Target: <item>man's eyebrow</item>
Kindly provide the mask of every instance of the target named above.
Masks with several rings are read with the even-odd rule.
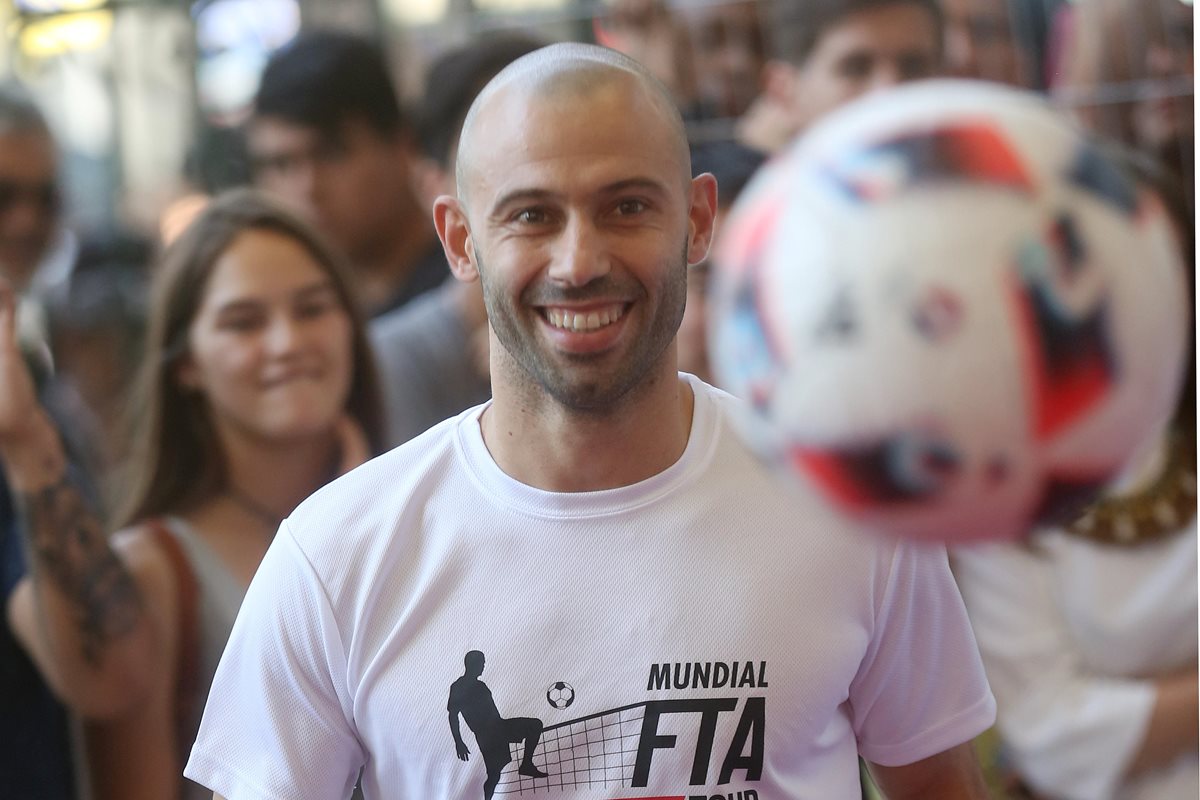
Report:
[[[496,200],[492,208],[492,215],[513,204],[520,202],[543,202],[561,199],[561,194],[549,190],[530,188],[519,188],[506,193]],[[631,190],[637,190],[666,195],[668,188],[662,181],[648,177],[634,177],[616,181],[599,188],[598,194],[614,194]]]
[[[531,188],[519,188],[508,192],[497,199],[491,208],[491,214],[494,215],[503,209],[515,203],[538,202],[544,202],[561,197],[558,193],[547,190]]]
[[[612,194],[630,190],[640,190],[663,194],[667,193],[668,187],[661,181],[647,177],[636,177],[618,181],[602,187],[601,192],[607,194]]]

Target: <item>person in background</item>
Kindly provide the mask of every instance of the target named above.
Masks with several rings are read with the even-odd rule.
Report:
[[[383,385],[390,446],[401,444],[439,422],[487,399],[491,394],[488,374],[487,319],[480,288],[448,278],[442,286],[372,321],[370,328]],[[421,155],[412,162],[412,172],[422,206],[431,214],[435,198],[454,191],[454,169],[459,133],[469,106],[483,86],[508,63],[542,45],[538,40],[515,34],[498,34],[450,50],[435,59],[427,73],[417,126]]]
[[[254,185],[278,196],[337,246],[349,259],[356,288],[370,317],[386,312],[443,283],[448,276],[426,209],[421,208],[412,186],[411,167],[416,154],[411,123],[403,113],[384,56],[374,43],[351,33],[316,30],[301,35],[273,54],[263,72],[246,132],[246,144]]]
[[[639,62],[667,88],[676,104],[687,117],[694,117],[698,113],[694,70],[687,43],[687,35],[676,16],[668,0],[605,0],[593,20],[592,31],[596,43],[624,54]]]
[[[56,144],[49,126],[27,91],[15,82],[0,83],[0,275],[21,298],[34,289],[60,228],[61,193],[58,184],[58,157]]]
[[[719,188],[717,215],[714,224],[714,239],[719,242],[721,225],[725,216],[755,172],[765,160],[762,154],[730,141],[719,141],[692,146],[692,165],[694,174],[710,173],[716,178]],[[687,281],[687,301],[677,338],[679,369],[709,383],[713,381],[708,353],[707,300],[710,266],[710,259],[706,259],[689,267]]]
[[[763,92],[737,124],[737,138],[744,144],[769,155],[778,151],[821,116],[865,93],[938,74],[942,67],[943,19],[938,0],[806,0],[802,2],[767,3],[764,8],[770,59],[764,69]]]
[[[61,409],[47,410],[46,398],[39,396],[50,376],[44,312],[36,289],[59,225],[60,207],[55,143],[47,123],[26,91],[13,83],[0,85],[0,480],[0,694],[0,793],[26,800],[68,800],[85,787],[71,741],[67,708],[97,716],[117,713],[144,694],[150,678],[146,663],[156,644],[141,597],[129,573],[107,546],[91,485],[64,439]]]
[[[944,18],[944,57],[946,74],[957,77],[995,81],[1019,87],[1032,87],[1037,83],[1036,60],[1022,26],[1024,19],[1020,12],[1020,0],[940,0]]]
[[[1168,430],[1101,500],[1065,526],[1039,530],[1025,543],[959,547],[952,554],[953,566],[998,703],[998,729],[1005,759],[1020,787],[1013,796],[1053,800],[1191,800],[1200,794],[1197,611],[1196,373],[1194,331],[1181,397]],[[1177,224],[1180,246],[1189,269],[1195,262],[1193,218],[1178,180],[1150,158],[1127,151],[1115,154],[1146,193],[1158,193],[1142,202],[1165,202]]]
[[[123,428],[129,388],[132,383],[144,332],[149,267],[153,258],[153,246],[146,239],[131,233],[118,233],[80,237],[80,246],[69,276],[46,293],[45,301],[51,350],[55,361],[55,374],[46,387],[47,401],[52,407],[63,409],[83,443],[74,448],[87,456],[86,471],[94,476],[102,497],[111,498],[128,452],[128,438]]]
[[[684,35],[685,58],[690,67],[694,96],[692,105],[682,108],[686,119],[733,119],[742,115],[760,92],[766,57],[766,43],[761,23],[760,0],[673,0],[671,7]]]
[[[849,798],[859,794],[858,753],[865,754],[891,800],[980,800],[985,796],[969,740],[992,722],[994,706],[943,550],[874,538],[825,512],[813,497],[788,493],[729,429],[736,400],[677,369],[675,336],[684,310],[687,268],[707,255],[716,209],[716,179],[692,174],[683,121],[669,93],[637,62],[604,48],[566,43],[538,50],[509,65],[478,95],[464,123],[457,163],[457,197],[439,197],[434,218],[455,276],[482,283],[490,324],[493,398],[355,470],[311,497],[286,520],[253,582],[220,665],[186,773],[231,800],[271,797],[335,798],[346,793],[361,767],[364,797],[474,798],[550,791],[562,797],[594,797],[596,781],[614,783],[610,796],[757,793],[763,797]],[[476,714],[460,744],[447,735],[448,715],[462,709],[454,689],[465,653],[488,654],[487,686],[522,730],[501,731]],[[569,679],[573,706],[560,718],[553,696]],[[714,676],[726,658],[738,660],[736,687]],[[611,760],[613,745],[632,757]]]
[[[1054,99],[1075,110],[1082,121],[1098,133],[1158,159],[1178,177],[1188,195],[1188,201],[1194,213],[1195,161],[1194,103],[1194,11],[1191,3],[1180,0],[1092,0],[1065,8],[1066,32],[1060,57],[1061,75],[1051,88]]]
[[[206,791],[182,778],[182,758],[190,748],[212,675],[245,591],[280,522],[303,498],[332,478],[363,461],[381,445],[381,416],[370,349],[348,276],[337,257],[310,228],[274,202],[246,189],[217,197],[166,251],[155,273],[146,344],[132,409],[136,419],[127,488],[118,511],[114,546],[147,609],[157,646],[145,657],[152,680],[145,696],[116,714],[87,720],[87,743],[96,800],[161,800],[208,797]]]

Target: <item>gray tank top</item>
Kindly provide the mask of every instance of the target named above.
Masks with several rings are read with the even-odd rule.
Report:
[[[246,590],[198,533],[183,519],[176,517],[166,517],[164,521],[168,530],[180,544],[192,570],[198,587],[197,610],[199,639],[199,663],[196,667],[198,694],[194,716],[197,726],[220,658],[228,640]],[[186,800],[212,800],[212,791],[185,779],[182,797]],[[198,728],[190,732],[193,740]],[[190,741],[184,752],[190,752]]]

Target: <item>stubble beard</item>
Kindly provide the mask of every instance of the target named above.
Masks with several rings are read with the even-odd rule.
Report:
[[[658,366],[680,327],[686,302],[687,245],[685,241],[680,259],[672,264],[657,287],[660,300],[648,329],[633,336],[634,344],[617,363],[601,370],[602,361],[614,359],[613,353],[585,354],[552,354],[541,347],[537,333],[521,323],[519,315],[490,276],[479,252],[475,253],[489,321],[503,351],[497,354],[500,368],[507,368],[529,407],[537,408],[548,398],[559,407],[573,413],[589,416],[605,416],[620,410],[627,402],[652,385],[658,376]],[[522,294],[521,307],[531,308],[528,298],[536,289],[539,306],[553,299],[578,301],[590,297],[609,296],[614,280],[606,276],[576,290],[566,291],[532,287]],[[636,302],[643,303],[648,295],[640,286]]]

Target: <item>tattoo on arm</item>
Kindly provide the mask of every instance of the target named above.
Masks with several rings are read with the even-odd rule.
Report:
[[[109,546],[101,524],[77,488],[66,477],[51,486],[19,497],[32,575],[35,581],[48,580],[67,602],[76,621],[84,660],[91,666],[99,666],[105,646],[134,629],[142,612],[141,598],[132,577]]]

